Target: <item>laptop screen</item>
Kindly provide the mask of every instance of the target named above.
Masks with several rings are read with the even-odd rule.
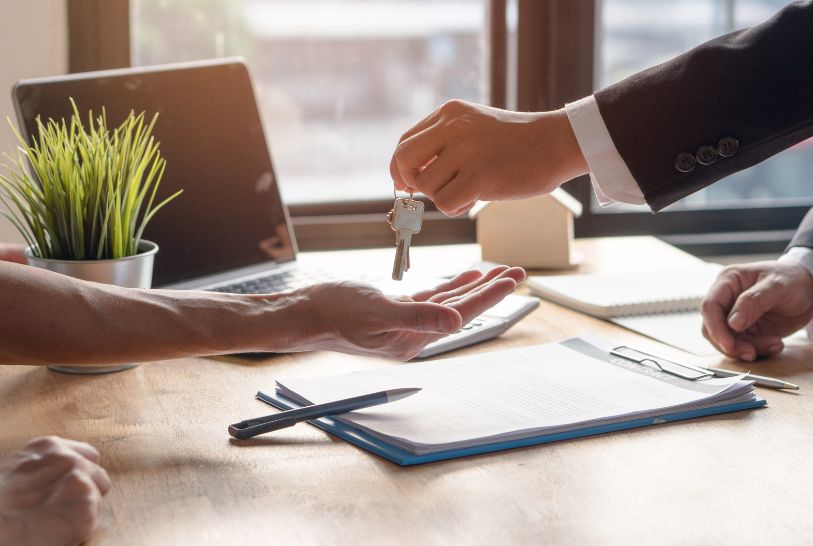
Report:
[[[182,188],[184,192],[154,216],[145,232],[145,238],[156,242],[160,247],[155,263],[153,286],[161,286],[271,260],[286,261],[294,258],[295,246],[286,211],[281,199],[247,67],[243,63],[232,60],[79,74],[62,77],[22,81],[13,89],[14,99],[23,132],[27,139],[36,135],[35,117],[41,116],[43,120],[68,118],[72,112],[69,97],[75,99],[80,113],[94,112],[94,118],[105,107],[109,127],[116,127],[133,110],[137,113],[144,111],[148,120],[159,113],[154,133],[167,164],[155,203]]]

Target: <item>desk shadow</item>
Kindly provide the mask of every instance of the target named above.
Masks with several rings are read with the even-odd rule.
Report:
[[[74,391],[73,386],[82,387],[107,382],[112,374],[89,375],[67,374],[51,371],[45,366],[23,366],[28,370],[14,370],[14,374],[3,378],[0,382],[0,400],[5,407],[12,407],[25,406],[31,403],[32,397],[53,400],[71,396]]]
[[[36,388],[42,388],[48,378],[47,373],[47,368],[43,367],[38,367],[23,371],[18,375],[13,375],[10,377],[5,377],[0,385],[0,394],[2,394],[2,400],[7,403],[16,403],[18,399],[24,400],[30,396],[30,392]]]
[[[277,438],[265,437],[263,438],[254,438],[243,440],[233,438],[229,438],[228,442],[230,446],[241,448],[260,447],[286,446],[297,445],[316,445],[333,443],[332,438],[318,441],[306,439],[298,440],[287,438]]]
[[[272,353],[238,353],[219,355],[208,356],[207,359],[231,365],[255,367],[279,363],[282,358],[291,354],[287,353]]]
[[[749,363],[742,362],[731,359],[726,359],[726,363],[730,363],[739,369],[748,370],[753,374],[763,375],[798,383],[799,376],[805,372],[813,372],[813,361],[810,357],[811,344],[797,345],[789,344],[777,355],[758,358],[754,361]]]
[[[769,392],[773,395],[774,393],[783,395],[796,396],[802,396],[803,394],[801,390],[791,389],[784,389],[764,388],[760,388],[765,392]]]
[[[138,473],[148,471],[189,468],[199,471],[214,471],[230,464],[228,460],[188,455],[174,457],[131,457],[116,458],[106,457],[105,466],[109,471],[119,474],[124,473]]]

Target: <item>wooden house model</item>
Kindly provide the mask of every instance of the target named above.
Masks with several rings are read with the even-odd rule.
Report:
[[[560,187],[550,194],[520,201],[480,202],[469,212],[470,217],[476,220],[477,241],[482,246],[482,260],[532,269],[555,269],[575,267],[579,260],[573,248],[574,230],[574,218],[582,214],[582,204]]]

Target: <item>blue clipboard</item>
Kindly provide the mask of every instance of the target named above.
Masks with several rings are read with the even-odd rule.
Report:
[[[750,402],[707,408],[663,415],[653,418],[636,419],[625,422],[599,426],[594,426],[562,433],[546,434],[519,440],[501,441],[463,449],[454,449],[422,455],[416,455],[386,442],[352,426],[327,418],[314,419],[308,423],[399,465],[406,466],[445,460],[473,455],[529,446],[629,429],[705,416],[764,407],[766,403],[765,399],[758,398]],[[261,391],[256,394],[257,399],[281,410],[296,409],[302,406],[287,398],[278,394],[268,394]]]

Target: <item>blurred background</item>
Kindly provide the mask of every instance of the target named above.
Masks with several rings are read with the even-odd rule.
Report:
[[[6,53],[0,66],[0,84],[8,88],[18,78],[121,65],[142,65],[243,55],[251,67],[279,181],[305,247],[331,247],[336,241],[319,241],[319,223],[325,220],[357,225],[339,244],[347,246],[364,231],[364,215],[373,214],[393,195],[388,174],[389,157],[402,132],[446,100],[458,98],[522,110],[554,108],[667,59],[717,35],[762,22],[788,2],[780,0],[140,0],[30,0],[24,3],[4,2],[0,10],[0,45]],[[577,235],[656,233],[698,253],[778,251],[813,200],[813,187],[807,173],[813,171],[813,142],[807,141],[691,196],[654,218],[637,207],[621,206],[600,210],[584,180],[566,185],[589,209],[577,226]],[[443,217],[430,215],[430,235],[424,242],[460,241],[473,238],[473,228],[456,219],[442,226]],[[9,150],[11,133],[3,129],[0,144]],[[5,92],[0,105],[8,115],[10,106]],[[377,232],[361,245],[379,243]]]
[[[487,102],[487,0],[132,0],[132,64],[143,65],[235,55],[245,56],[253,69],[281,183],[289,202],[348,200],[385,197],[390,194],[385,167],[401,132],[446,100],[454,98]],[[716,36],[766,20],[787,2],[780,0],[605,0],[598,2],[596,88],[612,84],[641,69],[657,64]],[[805,174],[813,171],[813,142],[805,142],[780,156],[714,185],[674,205],[675,209],[768,200],[773,202],[813,196],[813,185]]]

